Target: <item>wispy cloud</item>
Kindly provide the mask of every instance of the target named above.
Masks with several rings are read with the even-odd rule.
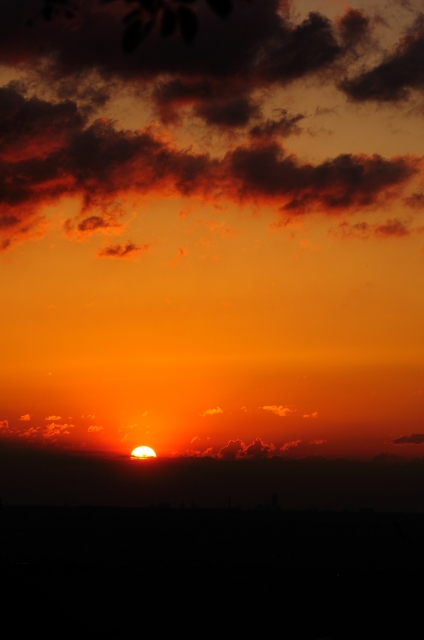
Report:
[[[205,416],[212,416],[218,414],[222,414],[223,412],[223,410],[219,407],[214,408],[207,409],[202,413],[200,413],[200,416],[204,417]]]
[[[31,418],[30,414],[26,414],[22,415],[19,419],[21,421],[30,421],[31,419]]]
[[[284,452],[296,447],[297,447],[301,444],[301,440],[299,438],[298,440],[292,441],[290,441],[284,444],[280,449],[280,451]]]
[[[87,431],[91,433],[98,432],[100,432],[104,430],[104,426],[90,425]]]
[[[316,411],[310,414],[304,414],[302,417],[306,419],[316,419],[318,416],[318,412]]]
[[[401,220],[397,218],[393,218],[379,223],[371,223],[364,221],[354,223],[343,221],[335,228],[330,229],[330,235],[337,238],[344,239],[348,239],[367,240],[373,238],[377,239],[400,238],[404,238],[413,234],[420,234],[424,232],[424,227],[420,226],[413,227],[411,219]]]
[[[37,427],[32,427],[21,433],[20,436],[21,437],[29,439],[34,438],[40,438],[48,440],[55,441],[58,436],[69,435],[70,433],[69,429],[74,428],[74,424],[58,424],[54,422],[50,424]]]
[[[281,417],[285,417],[289,414],[295,412],[295,409],[291,409],[290,407],[281,405],[277,406],[278,405],[266,405],[268,406],[259,407],[262,409],[273,413]]]
[[[97,255],[101,258],[127,258],[132,257],[137,254],[141,252],[145,252],[149,250],[149,245],[147,244],[140,246],[130,242],[124,244],[118,244],[112,245],[100,250]]]
[[[179,248],[177,254],[173,259],[168,262],[168,266],[176,266],[184,257],[188,255],[188,249],[183,248]]]
[[[209,447],[203,451],[199,450],[189,449],[185,450],[181,455],[183,457],[200,458],[212,456],[212,447]]]
[[[57,421],[62,419],[61,416],[56,416],[52,415],[45,418],[45,420],[50,421]]]

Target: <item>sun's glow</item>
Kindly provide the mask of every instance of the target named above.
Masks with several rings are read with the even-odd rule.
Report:
[[[151,448],[147,446],[139,446],[134,449],[131,453],[131,459],[138,459],[155,458],[157,457],[155,451]]]

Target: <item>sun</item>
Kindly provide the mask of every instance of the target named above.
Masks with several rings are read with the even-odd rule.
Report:
[[[151,448],[147,446],[139,446],[134,449],[131,453],[131,459],[138,459],[136,460],[151,458],[155,458],[157,457],[155,451]]]

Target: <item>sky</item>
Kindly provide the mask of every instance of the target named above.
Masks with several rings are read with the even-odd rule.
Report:
[[[0,9],[0,249],[1,291],[0,446],[126,456],[138,445],[152,446],[159,457],[213,457],[217,459],[297,458],[371,458],[379,455],[417,457],[424,451],[424,341],[423,337],[424,205],[423,164],[424,18],[415,0],[369,2],[237,0],[227,18],[215,14],[212,3],[201,0],[192,5],[200,25],[193,39],[184,12],[176,13],[177,30],[167,38],[160,34],[160,16],[141,43],[133,37],[145,27],[135,14],[121,21],[138,3],[85,1],[71,18],[67,5],[56,5],[50,20],[40,15],[41,0],[3,0]]]

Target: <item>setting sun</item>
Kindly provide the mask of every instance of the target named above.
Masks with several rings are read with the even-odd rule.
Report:
[[[131,453],[131,459],[138,459],[155,458],[157,457],[155,452],[152,448],[145,446],[139,446],[134,449]]]

